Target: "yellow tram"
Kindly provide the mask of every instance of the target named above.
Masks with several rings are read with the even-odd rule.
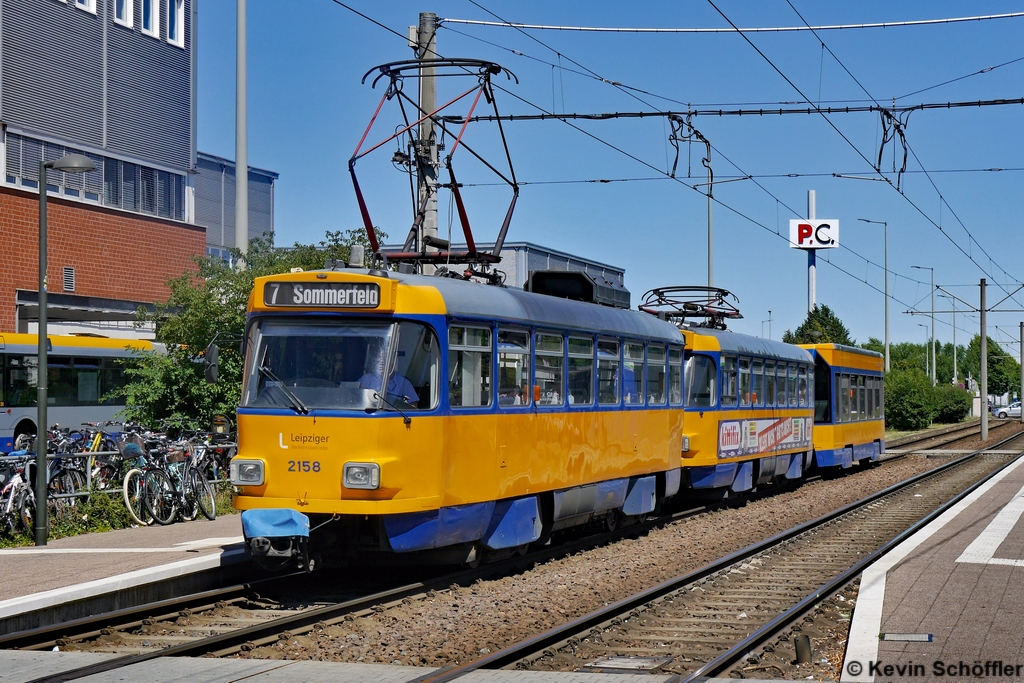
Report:
[[[367,551],[413,552],[443,549],[446,561],[472,561],[482,552],[521,549],[555,530],[601,517],[613,525],[619,518],[643,515],[679,491],[683,424],[683,337],[676,326],[645,313],[455,279],[388,272],[345,269],[258,278],[251,297],[246,336],[245,379],[238,415],[239,449],[231,467],[232,483],[240,487],[234,505],[243,511],[243,528],[253,554],[271,561],[311,554],[339,560]]]

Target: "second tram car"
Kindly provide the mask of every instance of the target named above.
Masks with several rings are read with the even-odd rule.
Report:
[[[817,467],[848,467],[860,462],[876,461],[885,449],[883,358],[878,352],[839,344],[803,345],[813,356],[815,365],[814,380],[814,450]]]

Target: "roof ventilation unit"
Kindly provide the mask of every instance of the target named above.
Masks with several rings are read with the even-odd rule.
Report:
[[[532,272],[526,283],[525,291],[626,309],[630,308],[630,292],[615,281],[602,278],[600,282],[587,273],[580,271],[541,270]]]

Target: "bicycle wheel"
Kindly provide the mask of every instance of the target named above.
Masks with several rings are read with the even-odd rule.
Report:
[[[216,518],[216,504],[214,491],[212,486],[200,470],[194,468],[190,468],[187,475],[190,482],[190,486],[196,501],[199,511],[208,519],[212,521]]]
[[[92,474],[92,487],[96,490],[105,490],[115,485],[115,478],[117,474],[117,467],[110,463],[104,463],[95,465]]]
[[[144,498],[144,471],[140,469],[132,469],[125,475],[123,486],[123,497],[127,508],[133,520],[139,525],[148,526],[153,523],[153,519],[145,505]]]
[[[145,473],[143,497],[145,505],[150,515],[161,525],[168,525],[174,522],[177,512],[177,492],[173,483],[168,474],[161,470],[150,470]]]
[[[34,516],[35,506],[34,493],[28,484],[22,484],[19,488],[15,495],[15,509],[17,510],[18,520],[26,533],[33,533]]]

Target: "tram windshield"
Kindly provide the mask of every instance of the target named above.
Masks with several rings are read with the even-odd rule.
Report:
[[[266,319],[255,323],[250,330],[246,380],[241,405],[249,407],[283,407],[302,413],[316,409],[338,409],[421,410],[436,407],[439,366],[439,348],[436,336],[428,326],[412,322],[397,322],[313,320],[306,321]]]

